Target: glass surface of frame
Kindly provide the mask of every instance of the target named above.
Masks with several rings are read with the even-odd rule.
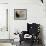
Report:
[[[14,20],[26,20],[27,18],[27,9],[14,9]]]

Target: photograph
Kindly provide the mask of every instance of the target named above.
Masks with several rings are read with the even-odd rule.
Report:
[[[27,18],[27,9],[14,9],[14,20],[26,20]]]

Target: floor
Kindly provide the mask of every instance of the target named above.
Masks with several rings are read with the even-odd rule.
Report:
[[[31,46],[29,43],[22,42],[22,44],[18,46]],[[41,44],[35,44],[33,46],[44,46]]]
[[[12,43],[0,43],[0,46],[17,46],[15,45],[10,44]],[[23,41],[21,45],[17,45],[18,46],[30,46],[30,44],[24,42]],[[32,45],[35,46],[43,46],[41,45]]]
[[[0,46],[12,46],[12,44],[10,43],[0,43]]]

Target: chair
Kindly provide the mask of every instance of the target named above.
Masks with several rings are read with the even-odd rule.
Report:
[[[32,36],[29,40],[31,42],[32,46],[34,42],[38,42],[39,44],[39,38],[40,28],[40,24],[33,23],[31,24],[27,23],[27,31],[22,31],[22,34],[18,35],[20,36],[20,45],[22,41],[25,41],[24,35],[27,34],[31,35]],[[26,40],[28,40],[28,39],[27,37]]]

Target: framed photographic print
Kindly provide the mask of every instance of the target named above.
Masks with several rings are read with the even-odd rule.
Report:
[[[27,18],[27,9],[14,9],[14,20],[26,20]]]

